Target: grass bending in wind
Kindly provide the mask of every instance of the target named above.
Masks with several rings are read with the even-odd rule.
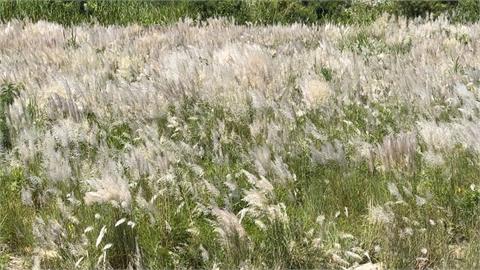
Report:
[[[369,26],[308,26],[299,24],[270,26],[235,25],[220,18],[201,25],[185,20],[172,25],[146,28],[141,26],[105,27],[97,25],[68,27],[46,22],[14,21],[0,25],[1,136],[0,203],[0,263],[7,268],[153,269],[164,268],[353,268],[368,264],[386,268],[476,268],[479,262],[478,208],[480,200],[478,122],[480,115],[479,24],[455,25],[445,19],[408,21],[381,16]]]

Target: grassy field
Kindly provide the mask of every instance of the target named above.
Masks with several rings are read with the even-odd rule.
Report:
[[[89,25],[66,27],[53,23],[16,21],[0,24],[0,186],[0,268],[19,269],[238,269],[353,269],[358,266],[382,269],[468,269],[480,268],[480,156],[480,24],[452,24],[442,17],[434,21],[389,19],[384,15],[368,26],[308,26],[297,24],[282,26],[247,26],[214,19],[199,24],[188,20],[165,26],[109,26]]]

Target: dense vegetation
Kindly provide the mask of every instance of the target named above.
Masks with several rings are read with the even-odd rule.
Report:
[[[450,0],[428,1],[419,0],[405,1],[386,0],[382,1],[371,0],[359,1],[348,0],[328,1],[280,1],[230,0],[218,1],[214,0],[196,1],[181,0],[177,1],[146,1],[128,0],[116,1],[94,0],[70,0],[64,1],[52,0],[34,1],[12,0],[0,0],[0,19],[7,21],[15,18],[19,19],[28,18],[34,21],[41,20],[47,20],[56,22],[66,25],[76,24],[84,22],[98,22],[102,24],[128,24],[135,23],[145,25],[171,23],[185,17],[203,20],[213,17],[225,17],[234,18],[237,23],[255,22],[260,23],[290,23],[294,22],[315,23],[331,22],[338,23],[369,23],[383,13],[414,18],[420,16],[437,16],[445,13],[453,22],[471,22],[480,20],[480,2],[476,0]]]
[[[367,26],[304,25],[270,26],[235,25],[228,21],[211,19],[203,26],[190,20],[158,27],[81,25],[69,27],[49,22],[9,21],[0,27],[0,268],[23,269],[145,269],[174,268],[217,269],[302,268],[339,269],[367,265],[389,269],[474,268],[480,267],[480,140],[480,24],[452,24],[445,16],[434,20],[413,20],[382,16]]]
[[[44,1],[0,0],[0,269],[141,269],[180,268],[209,269],[312,268],[356,269],[471,269],[480,267],[480,57],[480,0],[438,1],[256,1],[252,0],[200,1],[114,1],[92,0]]]

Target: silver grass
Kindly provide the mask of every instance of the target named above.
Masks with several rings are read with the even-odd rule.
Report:
[[[215,230],[216,230],[220,237],[220,238],[224,244],[229,245],[231,244],[231,241],[236,241],[235,238],[242,242],[247,240],[247,235],[237,216],[230,212],[219,208],[213,208],[212,213],[215,217],[217,222],[217,226]]]
[[[6,110],[13,147],[11,153],[4,152],[6,166],[29,167],[40,162],[38,180],[30,176],[20,195],[25,204],[54,202],[59,214],[57,221],[35,220],[34,267],[41,268],[43,259],[56,258],[60,249],[72,250],[73,260],[83,267],[93,258],[87,257],[88,237],[96,237],[88,227],[78,243],[63,246],[66,224],[76,224],[75,208],[83,204],[57,187],[65,179],[79,179],[80,190],[86,190],[84,203],[110,203],[146,213],[150,223],[155,224],[159,202],[167,196],[179,197],[187,194],[195,207],[191,210],[185,202],[177,204],[176,214],[185,213],[202,216],[213,214],[215,227],[222,243],[235,251],[249,239],[241,221],[251,221],[262,231],[267,231],[274,221],[288,224],[290,218],[278,189],[296,180],[295,169],[287,165],[297,154],[310,150],[311,162],[322,164],[349,160],[347,149],[353,148],[355,162],[367,161],[370,170],[407,171],[414,168],[417,152],[430,167],[443,164],[449,152],[457,146],[480,153],[478,115],[480,94],[478,80],[480,23],[461,25],[448,23],[447,19],[408,21],[404,18],[392,19],[384,15],[367,27],[330,25],[309,26],[300,24],[250,27],[233,24],[225,19],[210,20],[208,24],[197,26],[189,19],[166,27],[144,29],[139,26],[112,27],[85,25],[74,27],[79,48],[66,47],[68,29],[56,23],[17,21],[0,24],[0,80],[21,83],[26,87]],[[380,112],[373,105],[408,104],[408,109],[423,116],[410,131],[388,135],[377,144],[365,143],[372,138],[347,118],[339,122],[353,132],[341,134],[342,140],[336,141],[322,129],[312,113],[327,118],[337,115],[344,119],[347,106],[359,106],[366,111],[368,123],[381,124]],[[134,132],[136,138],[121,149],[114,149],[105,142],[110,130],[101,127],[125,122]],[[369,207],[367,218],[370,223],[391,227],[395,220],[394,209],[398,203]],[[403,184],[389,188],[395,199],[413,200],[421,208],[429,205],[432,196],[412,193],[415,188]],[[215,164],[229,168],[224,187],[206,177],[208,168],[198,161],[211,156]],[[338,245],[329,262],[345,267],[362,255],[361,251],[345,249]],[[338,48],[365,31],[367,35],[385,38],[368,40],[372,44],[362,52]],[[321,251],[329,244],[328,239],[315,230],[307,233],[305,242]],[[199,104],[207,104],[225,111],[225,119],[206,123],[202,116],[209,115]],[[236,214],[213,207],[218,199],[224,199],[226,208],[241,200],[247,205]],[[247,131],[253,140],[245,141],[230,124],[250,119]],[[186,120],[181,110],[184,97],[194,98],[194,114]],[[407,52],[403,55],[378,52],[385,46],[399,46],[411,42]],[[411,228],[398,232],[401,237],[410,237],[418,228],[414,220],[404,220]],[[204,260],[215,267],[222,268],[212,255],[201,250]],[[81,157],[80,146],[87,146],[86,155],[95,149],[96,161]],[[98,260],[98,267],[108,267],[108,247]],[[135,263],[137,270],[141,268],[141,250],[136,240]],[[193,237],[200,236],[198,226],[192,223],[186,231]],[[179,265],[180,248],[169,253],[175,266]],[[328,68],[334,76],[328,81],[319,71],[319,67]],[[238,158],[242,168],[230,172],[232,158]],[[293,257],[301,242],[288,240]],[[315,225],[324,229],[328,224],[320,215]],[[117,226],[137,227],[132,220],[127,219]],[[454,112],[448,120],[437,120],[448,111]],[[463,72],[453,72],[456,58]],[[102,238],[98,246],[99,251],[109,245]],[[470,41],[465,44],[455,36],[464,36]],[[174,230],[174,223],[166,225],[167,231]],[[166,119],[165,126],[157,123],[157,119]],[[241,263],[240,267],[249,268],[249,261]],[[443,222],[432,218],[431,225]],[[138,188],[140,178],[146,186]],[[356,240],[340,236],[341,241]],[[193,138],[201,138],[199,143],[192,142]]]
[[[368,219],[370,223],[374,224],[378,224],[387,225],[393,222],[394,220],[394,214],[387,208],[380,206],[372,206],[372,204],[369,208]]]
[[[126,180],[118,175],[106,175],[99,179],[91,179],[87,181],[89,185],[94,191],[90,191],[85,193],[84,200],[87,205],[95,203],[111,203],[115,206],[125,208],[129,208],[131,201],[131,196],[127,180]]]
[[[409,169],[413,169],[415,166],[415,157],[417,144],[416,139],[416,133],[400,133],[395,135],[389,135],[384,138],[382,143],[377,145],[377,148],[375,154],[376,158],[380,161],[382,171],[383,170],[389,170],[398,168]]]

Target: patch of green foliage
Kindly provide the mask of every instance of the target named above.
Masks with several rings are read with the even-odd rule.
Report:
[[[10,149],[12,145],[10,136],[10,132],[7,123],[7,114],[8,114],[7,110],[9,105],[13,104],[15,98],[19,95],[21,90],[24,87],[21,85],[17,85],[10,82],[4,82],[0,87],[0,145],[6,149]]]
[[[10,0],[0,0],[0,18],[5,21],[16,19],[28,18],[34,21],[43,20],[52,21],[67,25],[96,22],[103,24],[139,24],[146,25],[172,23],[186,17],[202,20],[214,17],[227,17],[232,18],[238,23],[254,22],[262,24],[283,24],[296,22],[309,23],[320,23],[329,22],[347,24],[366,23],[370,22],[383,13],[412,18],[420,16],[438,16],[444,13],[455,22],[472,22],[480,19],[480,4],[477,0],[431,1],[385,1],[372,6],[363,3],[350,0],[332,1],[276,0],[269,1],[218,0],[193,1],[182,0],[176,1],[139,1],[131,0],[117,1],[93,0],[69,0],[65,1],[49,0],[32,1]]]
[[[2,187],[0,191],[0,241],[7,244],[11,248],[10,252],[22,253],[26,252],[31,246],[33,242],[32,225],[34,214],[34,208],[29,206],[24,205],[21,199],[21,192],[26,180],[22,170],[20,169],[12,169],[10,172],[0,171],[0,183]]]
[[[381,53],[390,54],[405,54],[409,52],[412,46],[412,41],[408,39],[400,42],[394,43],[389,43],[385,42],[385,38],[381,36],[376,36],[370,33],[366,30],[364,30],[350,37],[345,38],[339,45],[341,50],[350,50],[358,54],[361,54],[367,57],[373,55],[377,55]]]

